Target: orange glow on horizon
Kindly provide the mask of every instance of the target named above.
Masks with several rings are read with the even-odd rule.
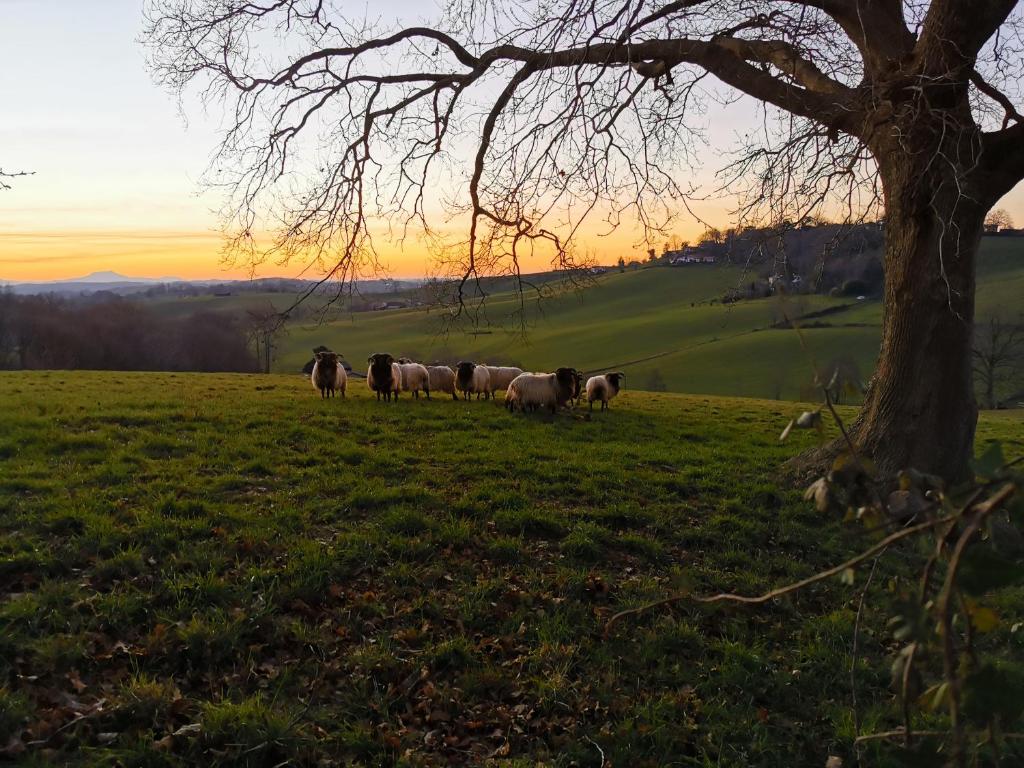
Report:
[[[0,281],[27,282],[63,280],[85,276],[93,272],[111,270],[130,277],[149,278],[171,277],[186,280],[243,280],[252,277],[294,277],[317,278],[323,276],[307,263],[294,260],[288,264],[267,263],[260,265],[251,273],[247,264],[227,264],[222,256],[223,237],[219,232],[209,231],[77,229],[73,230],[0,232]],[[638,233],[623,228],[606,235],[589,234],[577,246],[588,259],[611,266],[620,256],[628,260],[646,258],[646,247],[653,247],[660,253],[664,239],[656,239],[648,246],[641,242]],[[401,245],[384,244],[380,249],[386,276],[397,278],[420,278],[436,273],[436,265],[425,246],[413,237]],[[549,258],[537,256],[521,265],[524,272],[541,272],[552,268]],[[702,225],[673,228],[681,239],[695,241],[703,230]]]

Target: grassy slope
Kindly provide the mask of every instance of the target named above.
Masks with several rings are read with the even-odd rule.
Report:
[[[786,314],[852,304],[847,311],[820,320],[836,327],[806,329],[806,339],[820,365],[836,357],[852,357],[866,380],[872,369],[877,352],[881,314],[880,304],[814,296],[784,306],[778,297],[728,306],[708,303],[745,279],[740,270],[732,268],[693,267],[656,269],[602,276],[594,287],[545,300],[540,310],[532,304],[526,308],[527,336],[501,331],[475,336],[456,331],[441,335],[441,317],[417,309],[357,314],[322,325],[296,325],[282,343],[277,370],[295,371],[310,357],[310,348],[322,343],[342,352],[358,370],[371,352],[389,351],[428,360],[448,357],[510,362],[535,370],[570,364],[588,371],[622,365],[633,388],[649,388],[656,373],[668,390],[797,400],[811,377],[809,364],[795,333],[765,329]],[[1010,239],[985,238],[979,270],[978,309],[980,317],[999,310],[1013,315],[1024,291],[1024,244]],[[490,319],[506,327],[515,303],[506,295],[493,297],[486,309]],[[656,354],[656,359],[635,363]]]
[[[821,766],[827,755],[850,753],[849,646],[858,591],[836,581],[761,610],[679,608],[627,624],[603,640],[602,623],[615,610],[656,598],[685,582],[698,591],[759,591],[836,562],[861,543],[859,534],[813,512],[795,493],[776,488],[774,474],[784,457],[814,441],[807,433],[782,446],[776,437],[795,405],[708,397],[625,393],[607,414],[549,419],[512,417],[494,403],[403,400],[394,406],[375,402],[358,386],[349,400],[322,402],[299,377],[73,373],[0,373],[0,747],[26,722],[25,740],[44,741],[21,759],[25,764],[274,765],[289,758],[302,764],[441,765],[505,756],[508,765],[599,766],[599,747],[613,765]],[[858,666],[858,694],[866,730],[896,726],[886,689],[889,645],[880,617],[867,613]],[[978,443],[1000,437],[1011,457],[1024,451],[1024,423],[1018,413],[982,417]],[[1024,592],[1002,598],[1000,627],[989,638],[1024,654],[1024,639],[1007,628],[1024,619]],[[877,745],[866,752],[870,765],[893,765]]]

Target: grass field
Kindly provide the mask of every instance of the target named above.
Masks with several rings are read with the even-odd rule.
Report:
[[[625,623],[603,638],[608,616],[688,585],[700,594],[727,589],[752,594],[838,562],[865,543],[864,534],[823,516],[776,482],[780,462],[816,439],[808,433],[780,445],[777,434],[798,406],[778,402],[627,392],[604,414],[532,418],[510,416],[496,403],[441,400],[378,403],[358,384],[347,401],[321,401],[300,376],[56,373],[0,373],[0,750],[22,765],[497,765],[611,766],[822,766],[830,753],[852,761],[850,644],[859,587],[830,582],[760,609],[679,607]],[[888,688],[890,637],[881,616],[867,613],[855,673],[864,729],[886,729],[898,724]],[[1002,623],[981,641],[1024,655],[1024,633],[1009,629],[1024,618],[1024,590],[993,597]],[[1024,453],[1024,421],[1019,413],[982,416],[978,445],[999,439],[1010,457]],[[878,590],[915,555],[908,549],[882,564]],[[875,744],[865,753],[873,766],[897,765],[895,754]]]
[[[418,309],[351,314],[324,323],[295,324],[282,340],[275,367],[280,372],[298,371],[311,356],[311,349],[321,343],[343,354],[357,370],[364,370],[367,356],[380,350],[424,360],[469,359],[516,364],[528,370],[549,370],[564,364],[590,371],[620,368],[627,373],[627,387],[776,399],[799,399],[814,379],[805,353],[793,331],[768,329],[780,319],[837,307],[842,310],[825,318],[807,318],[805,338],[819,366],[837,359],[853,360],[865,382],[873,370],[880,337],[881,311],[880,302],[810,296],[789,299],[771,298],[724,306],[716,301],[728,290],[752,279],[737,267],[698,266],[683,268],[659,268],[621,274],[613,271],[596,279],[595,285],[528,304],[521,319],[512,315],[520,307],[510,294],[494,295],[484,308],[490,327],[445,329],[443,315]],[[978,313],[981,318],[998,311],[1015,318],[1024,292],[1024,242],[1018,239],[985,238],[979,264]]]

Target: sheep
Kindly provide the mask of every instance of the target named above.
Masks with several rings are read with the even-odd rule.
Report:
[[[508,410],[532,411],[538,408],[546,408],[553,414],[559,408],[567,405],[572,397],[576,372],[575,368],[561,367],[553,373],[524,373],[518,376],[510,383],[506,393],[505,404]]]
[[[461,361],[456,366],[456,388],[464,394],[464,399],[469,400],[471,394],[475,393],[478,400],[481,394],[487,397],[490,386],[490,376],[486,367],[472,362]]]
[[[430,384],[428,371],[426,367],[407,358],[399,358],[398,363],[401,373],[401,390],[410,391],[418,399],[420,389],[425,392],[427,399],[430,399]]]
[[[322,398],[334,396],[335,391],[339,391],[342,398],[346,397],[347,381],[347,374],[336,353],[328,351],[315,352],[315,361],[311,373],[311,381],[314,388],[319,390]]]
[[[450,367],[442,365],[433,365],[427,367],[430,390],[437,392],[442,392],[450,394],[454,400],[458,400],[455,385],[455,373]]]
[[[625,374],[621,372],[611,372],[598,376],[592,377],[587,381],[586,389],[590,410],[593,410],[593,402],[597,400],[601,401],[601,410],[608,410],[608,402],[619,393]]]
[[[575,371],[573,379],[573,394],[571,400],[572,405],[575,407],[580,402],[583,391],[583,372]]]
[[[488,366],[484,366],[487,370],[490,378],[489,395],[493,399],[497,391],[505,392],[513,379],[524,372],[522,369],[516,367],[500,366]]]
[[[391,401],[392,397],[397,401],[402,381],[401,367],[394,360],[392,355],[384,353],[375,353],[368,358],[369,368],[367,374],[367,382],[369,389],[377,394],[378,402],[383,394],[385,401]]]

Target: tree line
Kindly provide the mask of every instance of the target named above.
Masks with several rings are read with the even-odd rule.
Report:
[[[16,296],[8,292],[0,292],[0,369],[76,369],[225,372],[256,372],[262,369],[251,343],[251,333],[243,318],[225,312],[199,312],[184,316],[165,316],[157,310],[119,297],[106,297],[97,301],[70,300],[53,296]]]

